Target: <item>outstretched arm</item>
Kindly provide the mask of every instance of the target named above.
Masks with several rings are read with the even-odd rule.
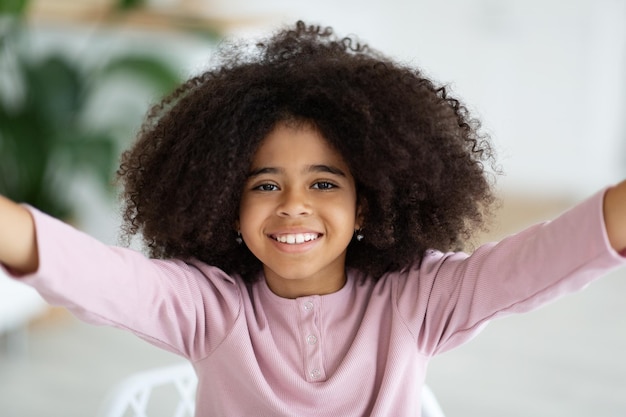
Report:
[[[26,274],[36,271],[38,267],[38,254],[37,250],[34,221],[26,208],[0,195],[0,262],[18,274]]]
[[[624,181],[606,191],[604,202],[604,217],[607,230],[607,234],[612,247],[621,254],[626,254],[626,181]]]

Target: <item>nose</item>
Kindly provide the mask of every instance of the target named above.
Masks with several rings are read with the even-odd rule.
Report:
[[[310,200],[305,190],[300,190],[293,188],[290,188],[283,190],[280,202],[277,208],[277,215],[284,217],[292,217],[307,216],[312,213],[312,208]]]

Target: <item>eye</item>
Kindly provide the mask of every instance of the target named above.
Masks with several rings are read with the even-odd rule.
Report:
[[[330,182],[326,181],[320,181],[313,184],[312,188],[316,189],[325,190],[329,190],[337,187],[336,186],[336,185]]]
[[[276,191],[279,189],[277,185],[269,183],[264,183],[266,184],[261,184],[254,187],[253,190],[262,191]]]

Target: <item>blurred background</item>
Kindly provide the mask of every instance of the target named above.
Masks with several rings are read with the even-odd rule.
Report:
[[[279,26],[299,20],[333,26],[339,35],[357,34],[367,44],[403,62],[419,67],[436,81],[449,86],[483,122],[484,130],[492,136],[504,174],[496,183],[503,203],[490,232],[476,241],[496,239],[534,222],[548,219],[601,188],[626,176],[626,0],[390,0],[384,1],[192,0],[0,0],[0,192],[30,203],[69,222],[108,243],[117,244],[120,220],[112,179],[119,153],[130,144],[149,106],[183,80],[207,68],[215,48],[225,38],[265,36]],[[428,379],[448,416],[626,416],[626,301],[626,271],[618,271],[582,292],[528,315],[493,322],[475,341],[433,360]],[[3,417],[60,416],[94,416],[107,393],[118,380],[135,371],[180,360],[120,331],[81,324],[62,310],[47,307],[29,289],[0,276],[0,413]]]

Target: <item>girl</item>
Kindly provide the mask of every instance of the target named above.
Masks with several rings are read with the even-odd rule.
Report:
[[[490,320],[509,313],[524,312],[577,289],[626,262],[626,182],[600,192],[550,223],[539,224],[496,244],[485,244],[470,255],[455,251],[486,218],[494,196],[483,164],[494,163],[490,146],[462,104],[416,71],[398,64],[349,38],[337,39],[330,30],[299,24],[251,48],[224,48],[221,66],[190,80],[151,111],[133,148],[124,153],[118,175],[124,186],[126,237],[141,232],[151,258],[125,248],[106,246],[35,209],[0,199],[0,260],[9,274],[36,288],[49,302],[65,306],[86,321],[128,329],[151,343],[186,357],[194,364],[198,377],[197,416],[419,416],[421,389],[430,357],[466,342]]]

